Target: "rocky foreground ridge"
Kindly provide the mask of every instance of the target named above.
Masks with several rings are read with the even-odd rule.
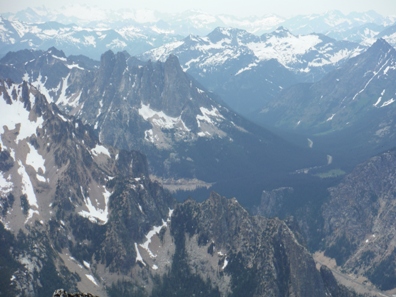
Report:
[[[90,293],[80,293],[82,292],[74,293],[69,293],[66,291],[62,289],[58,289],[53,293],[52,297],[98,297],[100,296],[95,296]]]

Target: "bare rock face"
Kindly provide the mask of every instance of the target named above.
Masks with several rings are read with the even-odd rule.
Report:
[[[171,274],[181,275],[179,269],[189,272],[184,275],[184,282],[179,281],[181,286],[191,283],[189,276],[195,272],[203,282],[212,288],[208,293],[228,296],[325,296],[328,291],[307,249],[298,241],[296,236],[284,222],[278,219],[268,219],[258,216],[250,216],[239,204],[235,199],[227,199],[213,192],[209,199],[200,204],[190,200],[177,207],[172,217],[171,230],[176,247]],[[162,289],[166,289],[167,281],[175,281],[177,279],[165,278]],[[182,263],[189,268],[181,266]]]
[[[395,201],[396,185],[395,181],[396,175],[396,151],[392,150],[374,157],[360,165],[337,186],[330,189],[331,197],[329,201],[322,209],[325,222],[324,226],[326,254],[336,259],[338,265],[342,266],[347,271],[366,275],[375,285],[384,290],[395,288],[396,269],[394,260],[396,256],[395,228],[396,216]]]

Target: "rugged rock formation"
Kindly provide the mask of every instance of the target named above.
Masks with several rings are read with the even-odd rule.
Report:
[[[89,293],[80,293],[82,292],[74,293],[69,293],[66,291],[62,289],[58,289],[53,293],[52,297],[98,297],[100,296],[93,295]]]
[[[2,278],[14,295],[44,296],[50,294],[57,287],[63,286],[73,289],[81,287],[103,294],[97,287],[93,272],[95,263],[101,264],[116,274],[135,263],[134,242],[141,241],[153,224],[161,224],[174,204],[173,198],[156,183],[151,182],[148,176],[147,160],[141,153],[121,151],[101,145],[92,129],[75,119],[60,114],[55,105],[50,105],[38,90],[25,82],[19,85],[8,81],[0,81],[0,107],[5,117],[1,117],[0,188],[0,201],[1,237],[8,240],[4,243],[4,256],[8,265]]]
[[[330,201],[322,207],[324,221],[325,243],[324,241],[325,254],[336,259],[338,265],[342,266],[346,271],[365,275],[381,289],[388,290],[395,287],[396,274],[395,259],[396,251],[395,246],[395,201],[396,185],[395,181],[396,175],[396,151],[392,150],[374,157],[360,165],[337,186],[330,189]]]

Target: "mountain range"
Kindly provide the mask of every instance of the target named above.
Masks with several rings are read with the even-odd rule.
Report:
[[[394,117],[396,53],[394,46],[395,26],[392,18],[385,18],[373,12],[344,14],[335,11],[320,15],[298,16],[287,20],[276,16],[241,19],[193,11],[171,16],[150,11],[90,11],[91,20],[79,17],[88,7],[69,6],[59,13],[41,7],[1,17],[0,102],[0,296],[46,296],[61,288],[71,291],[88,291],[101,297],[124,296],[344,296],[394,295],[396,278],[393,216],[395,148]],[[355,291],[342,286],[340,282],[354,287]]]
[[[180,190],[184,187],[204,187],[238,197],[240,193],[250,193],[251,198],[258,197],[264,186],[278,179],[280,175],[288,176],[290,172],[304,168],[327,165],[326,154],[292,145],[265,129],[255,125],[225,107],[217,98],[184,72],[175,56],[171,56],[164,62],[142,62],[124,52],[115,53],[108,51],[102,55],[100,66],[91,69],[83,64],[66,58],[62,52],[52,48],[47,51],[22,51],[6,55],[0,62],[0,76],[10,78],[17,82],[27,81],[36,87],[60,108],[69,114],[75,116],[93,127],[103,143],[122,149],[143,151],[147,155],[151,174],[175,187],[180,184]]]
[[[45,50],[53,46],[60,48],[68,55],[75,55],[82,54],[98,60],[101,54],[107,50],[121,51],[126,50],[133,55],[141,54],[146,51],[174,41],[181,40],[189,35],[205,36],[218,27],[225,28],[238,28],[259,36],[273,31],[282,26],[288,29],[295,35],[305,35],[313,33],[327,35],[336,39],[358,42],[364,45],[370,45],[379,37],[386,39],[390,44],[395,45],[395,29],[390,29],[395,22],[396,17],[384,17],[372,11],[345,15],[338,11],[333,11],[319,15],[298,16],[288,19],[273,15],[240,19],[236,17],[224,15],[217,16],[198,11],[188,11],[175,15],[169,15],[147,10],[129,10],[115,11],[109,10],[105,11],[92,7],[70,5],[61,11],[48,10],[44,7],[31,8],[15,13],[3,13],[0,19],[0,57],[8,52],[28,48]],[[86,16],[91,16],[90,21]]]
[[[297,84],[283,91],[271,101],[267,101],[260,112],[256,114],[257,119],[268,125],[285,130],[297,132],[306,135],[318,146],[330,150],[334,153],[355,160],[359,158],[360,162],[369,157],[390,148],[394,145],[394,104],[396,93],[395,84],[396,50],[383,39],[379,39],[371,47],[361,54],[347,61],[337,69],[328,73],[320,81],[313,83]]]
[[[94,6],[80,5],[69,5],[60,10],[48,9],[44,6],[40,7],[30,7],[15,13],[3,13],[3,17],[13,21],[20,21],[28,23],[43,23],[53,21],[65,24],[76,24],[81,26],[104,27],[111,27],[116,28],[128,24],[145,25],[165,29],[174,33],[186,36],[190,34],[199,35],[206,35],[217,27],[232,27],[246,30],[251,33],[260,35],[274,30],[281,25],[288,28],[295,34],[325,33],[332,31],[342,32],[367,23],[371,23],[383,26],[388,26],[394,24],[396,20],[396,16],[382,16],[374,11],[360,12],[353,12],[347,15],[337,10],[325,12],[320,14],[298,15],[287,18],[273,14],[269,14],[261,16],[238,17],[231,15],[215,15],[197,10],[190,10],[179,13],[162,13],[154,10],[142,9],[105,10]]]
[[[179,205],[158,183],[149,180],[146,158],[139,152],[121,151],[101,144],[91,127],[74,118],[63,114],[32,85],[25,81],[19,85],[2,79],[0,83],[2,119],[0,162],[1,204],[1,293],[16,296],[47,296],[60,287],[66,287],[70,290],[87,290],[100,296],[184,296],[188,295],[209,296],[222,296],[261,295],[282,296],[292,294],[296,296],[358,296],[337,283],[329,269],[323,267],[318,272],[311,255],[305,247],[293,224],[274,219],[250,216],[235,199],[227,199],[213,192],[203,204],[190,200]]]
[[[318,80],[325,74],[338,66],[348,59],[361,53],[366,48],[358,44],[335,40],[320,34],[313,34],[296,36],[282,26],[273,32],[257,36],[240,29],[218,28],[205,37],[190,36],[181,41],[174,42],[152,50],[142,55],[142,59],[163,60],[172,54],[178,57],[184,70],[214,92],[220,95],[229,106],[240,113],[247,114],[258,109],[263,106],[263,101],[269,100],[278,94],[281,90],[299,82]]]

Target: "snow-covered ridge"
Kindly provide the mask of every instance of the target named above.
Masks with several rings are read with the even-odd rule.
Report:
[[[184,71],[195,69],[200,72],[206,73],[233,61],[241,60],[245,61],[233,75],[238,75],[259,65],[260,62],[276,59],[282,65],[295,72],[308,72],[313,68],[320,68],[327,65],[335,65],[359,54],[366,48],[357,44],[342,44],[329,38],[317,34],[295,35],[283,28],[279,28],[273,32],[259,37],[243,30],[230,28],[218,28],[206,36],[190,36],[186,38],[182,42],[167,44],[163,46],[149,51],[142,55],[143,59],[159,60],[164,61],[171,54],[178,56]]]
[[[116,51],[128,50],[133,54],[137,54],[134,50],[136,42],[146,50],[152,48],[157,44],[162,44],[165,42],[174,41],[180,38],[171,30],[161,29],[156,26],[152,27],[138,24],[118,26],[95,24],[82,24],[76,25],[75,22],[70,22],[71,25],[65,25],[61,23],[47,22],[49,23],[39,23],[35,19],[34,22],[25,22],[17,20],[8,21],[0,17],[0,43],[2,46],[2,55],[6,54],[8,51],[28,48],[46,50],[51,46],[55,46],[59,48],[65,47],[68,55],[73,54],[82,54],[98,60],[103,52],[110,49]]]

